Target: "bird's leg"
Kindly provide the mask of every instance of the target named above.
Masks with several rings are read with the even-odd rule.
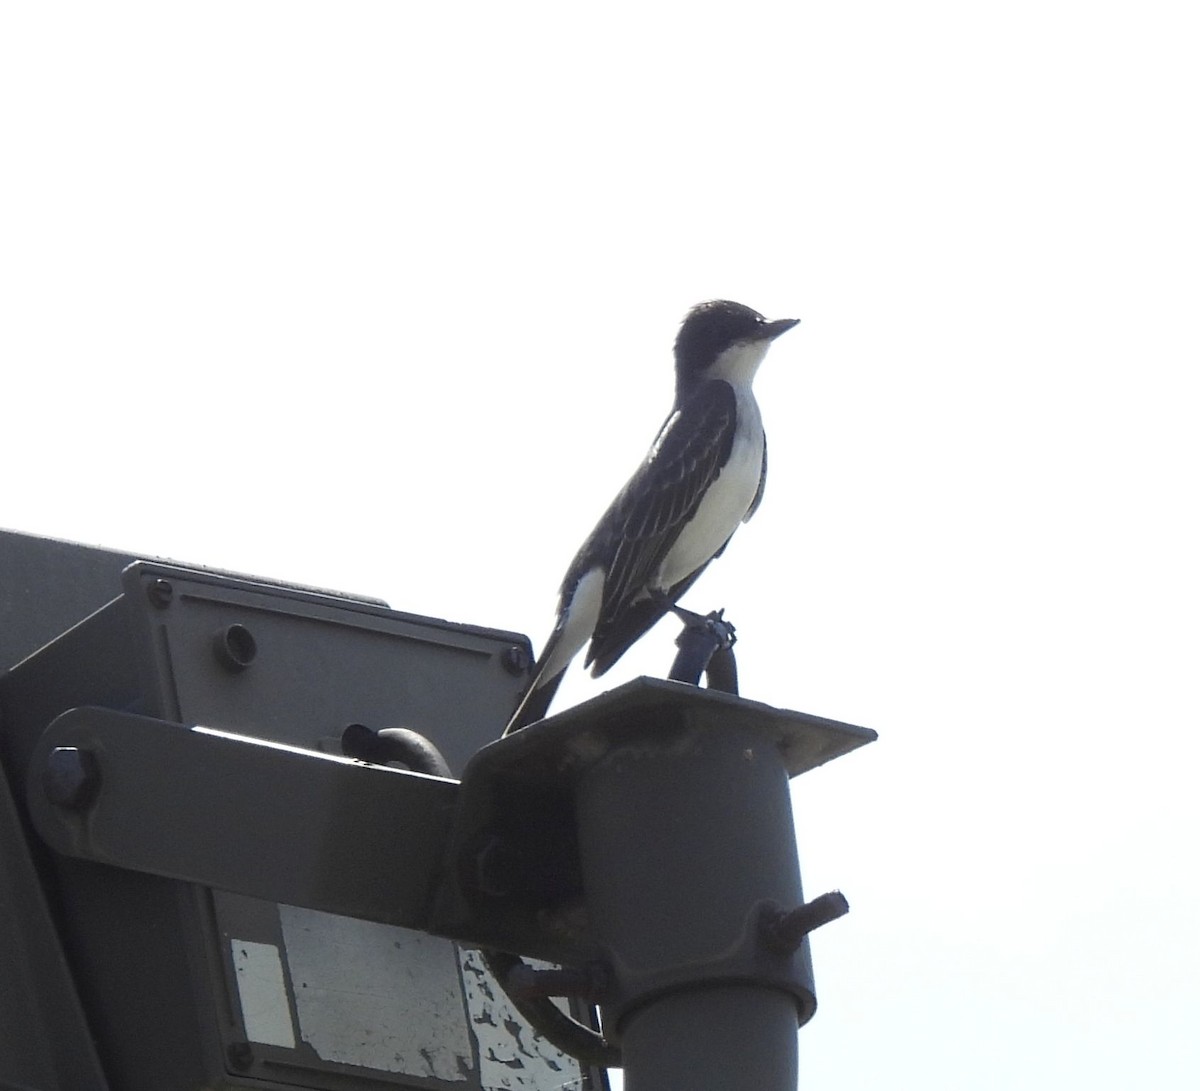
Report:
[[[720,608],[705,615],[700,614],[683,607],[672,601],[666,593],[660,589],[652,589],[649,593],[649,598],[665,611],[675,614],[686,626],[712,632],[720,639],[723,646],[731,647],[736,641],[736,630],[732,622],[724,620],[724,608]]]
[[[675,643],[679,650],[669,675],[671,679],[698,686],[701,674],[705,674],[709,688],[736,694],[738,690],[736,664],[732,650],[736,638],[734,624],[725,620],[723,607],[704,616],[673,603],[662,591],[651,591],[651,597],[666,610],[672,612],[685,624]]]

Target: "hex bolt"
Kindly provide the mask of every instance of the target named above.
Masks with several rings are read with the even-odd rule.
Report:
[[[793,952],[799,948],[805,936],[817,928],[848,913],[849,909],[848,901],[840,891],[834,891],[822,895],[790,911],[767,907],[760,920],[760,934],[768,947],[783,953]]]
[[[218,662],[231,673],[238,673],[246,669],[253,661],[257,654],[257,643],[250,630],[240,624],[232,624],[217,632],[213,639],[213,652]]]
[[[520,860],[512,845],[497,836],[490,836],[482,843],[475,856],[475,884],[480,893],[490,897],[503,897],[509,895],[519,883]]]
[[[507,672],[515,676],[524,675],[529,669],[531,662],[528,651],[523,646],[515,645],[505,649],[501,656],[502,665]]]
[[[56,747],[48,754],[43,774],[43,788],[48,799],[55,805],[72,810],[85,810],[95,801],[100,785],[100,771],[95,755],[89,751],[75,747]]]
[[[146,593],[150,602],[159,609],[164,609],[169,606],[173,598],[174,590],[172,585],[167,579],[157,578],[150,582],[146,589]]]

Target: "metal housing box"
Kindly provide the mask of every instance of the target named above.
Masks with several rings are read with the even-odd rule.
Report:
[[[588,1086],[589,1075],[555,1049],[505,1028],[514,1015],[493,991],[476,953],[424,934],[274,903],[50,853],[31,833],[23,806],[27,766],[41,733],[64,710],[87,705],[228,730],[302,748],[337,752],[342,731],[350,724],[412,728],[433,739],[457,774],[476,750],[500,733],[524,679],[530,648],[521,635],[399,613],[374,602],[154,562],[138,562],[113,583],[111,601],[0,677],[0,761],[8,777],[0,795],[0,837],[23,837],[0,880],[17,891],[24,860],[49,894],[45,904],[0,902],[0,921],[13,920],[12,942],[61,940],[59,974],[27,975],[31,989],[25,1021],[0,1029],[0,1053],[60,1011],[58,1042],[29,1044],[28,1067],[0,1065],[0,1079],[26,1079],[39,1088],[111,1087],[112,1091],[176,1091],[248,1086],[275,1088],[459,1088]],[[146,834],[169,839],[200,836],[196,830],[163,828]],[[365,842],[389,838],[386,815],[377,828],[361,830]],[[264,868],[287,868],[288,860],[273,860]],[[74,1049],[77,1063],[55,1054]]]

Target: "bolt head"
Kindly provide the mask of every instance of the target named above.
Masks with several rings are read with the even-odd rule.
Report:
[[[531,664],[529,653],[523,646],[515,645],[504,650],[501,656],[501,661],[506,671],[516,677],[527,673]]]
[[[147,596],[152,604],[161,609],[168,607],[173,599],[173,586],[167,579],[157,578],[150,582],[146,589]]]
[[[100,771],[94,753],[75,747],[56,747],[49,753],[43,775],[43,785],[47,798],[55,805],[73,810],[85,810],[94,802],[100,786]]]

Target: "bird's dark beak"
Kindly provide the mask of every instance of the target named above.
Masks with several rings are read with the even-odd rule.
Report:
[[[782,319],[777,321],[766,322],[761,329],[762,337],[768,340],[773,340],[800,323],[800,319]]]

